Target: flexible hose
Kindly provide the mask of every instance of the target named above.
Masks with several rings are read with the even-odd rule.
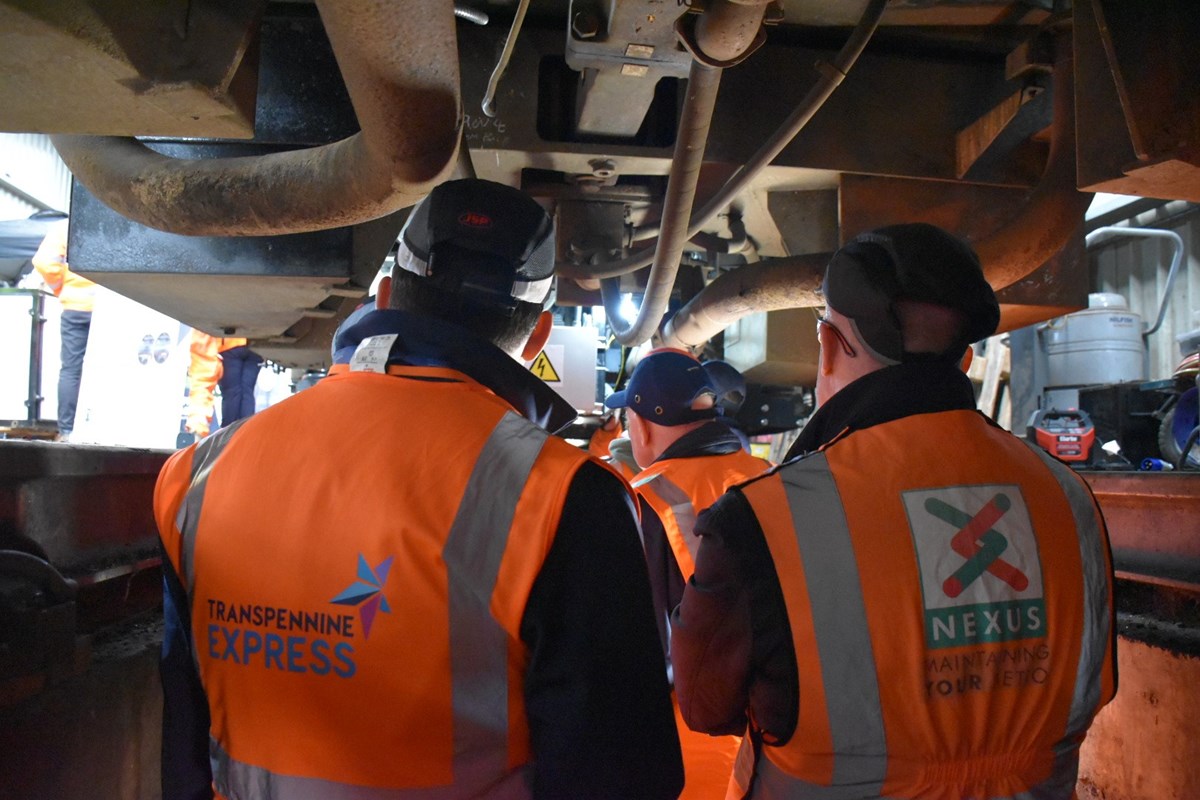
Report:
[[[695,235],[753,181],[759,172],[776,158],[816,113],[844,79],[865,48],[877,27],[888,0],[871,0],[853,32],[832,63],[824,65],[820,77],[796,109],[759,149],[691,218],[686,232],[685,241]],[[561,272],[569,277],[592,278],[612,278],[643,268],[654,260],[656,249],[649,247],[620,260],[596,265],[563,265]]]
[[[626,346],[639,344],[649,339],[657,329],[667,308],[684,248],[687,242],[686,222],[691,212],[722,71],[693,60],[688,76],[688,87],[670,171],[663,213],[663,232],[658,240],[644,296],[635,321],[627,326],[617,312],[620,304],[619,278],[611,278],[602,282],[602,294],[610,326],[617,341]]]
[[[486,91],[481,104],[483,113],[489,117],[495,117],[496,113],[494,101],[500,79],[506,69],[529,6],[529,0],[520,0],[519,4],[499,59],[490,77]]]
[[[465,7],[455,3],[454,6],[454,13],[455,17],[466,20],[480,26],[486,26],[489,22],[489,16],[484,12]]]

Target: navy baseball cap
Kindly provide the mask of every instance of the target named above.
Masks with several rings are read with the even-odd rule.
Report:
[[[961,312],[965,322],[961,342],[944,355],[957,360],[969,344],[994,334],[1001,316],[994,292],[985,278],[978,257],[968,243],[938,227],[922,222],[884,227],[855,236],[834,254],[824,276],[823,291],[827,305],[848,318],[865,347],[882,362],[894,364],[910,359],[904,350],[899,318],[893,302],[906,299],[946,307]]]
[[[746,399],[747,393],[747,383],[743,374],[726,361],[718,360],[710,360],[702,362],[715,392],[717,405],[723,416],[734,416]]]
[[[414,207],[401,233],[395,266],[426,278],[447,291],[458,293],[480,305],[515,308],[517,300],[545,306],[552,298],[555,257],[554,225],[550,216],[535,200],[520,190],[499,183],[478,179],[463,179],[441,183]]]
[[[716,393],[708,373],[701,362],[683,350],[663,349],[653,351],[641,359],[623,390],[614,393],[605,400],[605,406],[611,409],[630,408],[646,420],[665,426],[674,426],[717,417],[717,406],[700,409],[690,408],[696,399],[706,394],[716,399]]]

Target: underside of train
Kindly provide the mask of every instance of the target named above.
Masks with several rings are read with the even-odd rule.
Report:
[[[641,310],[635,321],[609,315],[619,341],[719,347],[722,330],[749,313],[819,306],[818,277],[826,255],[856,231],[899,221],[925,220],[971,239],[1004,305],[1004,330],[1087,305],[1081,222],[1093,191],[1200,201],[1200,76],[1192,50],[1200,22],[1187,2],[969,2],[829,0],[549,0],[272,3],[213,0],[157,4],[62,1],[0,3],[5,74],[0,115],[5,130],[49,133],[78,181],[72,200],[71,267],[112,289],[211,333],[246,337],[277,363],[315,367],[327,360],[330,332],[364,296],[413,203],[438,181],[467,173],[521,187],[545,204],[557,218],[560,307],[597,305],[633,293]],[[812,380],[812,344],[750,379],[790,385]]]
[[[278,365],[318,369],[328,364],[333,330],[367,295],[412,205],[443,179],[471,175],[521,187],[553,213],[557,227],[557,314],[566,325],[603,304],[614,345],[665,344],[723,358],[738,327],[753,317],[764,341],[759,359],[742,365],[751,385],[811,387],[817,365],[812,323],[827,255],[859,231],[901,221],[932,222],[971,240],[1002,305],[1002,332],[1084,308],[1089,290],[1085,214],[1096,191],[1200,203],[1200,17],[1194,0],[398,0],[297,0],[0,0],[0,131],[48,133],[74,176],[69,247],[71,268],[108,288],[212,335],[243,337]],[[3,785],[36,786],[39,796],[82,797],[115,775],[125,782],[106,797],[153,797],[145,784],[156,768],[154,669],[141,627],[157,601],[157,546],[147,500],[162,456],[47,447],[10,447],[0,461],[0,550],[25,540],[42,563],[0,556],[0,588],[32,581],[39,600],[0,603],[0,745],[6,754]],[[1122,689],[1082,766],[1092,798],[1190,797],[1200,790],[1191,744],[1200,733],[1195,686],[1200,673],[1200,493],[1178,474],[1089,477],[1109,521],[1121,583]],[[64,735],[86,717],[90,732]]]

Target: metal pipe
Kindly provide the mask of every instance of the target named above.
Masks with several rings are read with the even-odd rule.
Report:
[[[721,274],[674,315],[662,330],[662,346],[688,348],[698,347],[737,320],[752,313],[790,308],[819,306],[825,303],[820,290],[825,268],[831,253],[816,253],[762,261]]]
[[[481,26],[486,26],[489,22],[489,17],[487,13],[463,6],[456,2],[454,5],[454,11],[455,17],[468,21]]]
[[[662,218],[663,234],[659,237],[645,292],[636,320],[626,327],[619,315],[609,312],[609,324],[617,341],[628,346],[639,344],[649,339],[657,329],[667,308],[679,266],[680,257],[687,242],[686,223],[691,212],[722,71],[693,60],[689,73],[687,91],[672,160]],[[619,306],[619,280],[614,278],[603,282],[602,291],[607,311],[612,305],[612,297]]]
[[[496,113],[494,101],[500,79],[506,69],[529,6],[529,0],[520,0],[519,4],[500,56],[489,80],[481,105],[483,113],[489,117],[495,117]]]
[[[831,64],[824,64],[817,82],[809,91],[796,109],[759,149],[692,217],[688,225],[687,238],[695,235],[753,181],[759,172],[774,160],[816,113],[845,77],[862,52],[877,27],[887,0],[870,0],[853,32]],[[653,248],[647,248],[618,261],[594,265],[563,264],[559,271],[568,277],[611,278],[641,269],[653,260]]]
[[[758,38],[766,8],[772,0],[709,0],[704,12],[698,17],[695,27],[696,42],[704,56],[714,62],[731,62],[742,56]]]
[[[1081,225],[1093,195],[1076,190],[1074,87],[1074,69],[1070,33],[1065,33],[1057,39],[1053,84],[1054,121],[1052,126],[1050,151],[1041,179],[1017,217],[995,232],[974,244],[986,277],[994,290],[1000,290],[1024,278],[1062,250]]]
[[[1169,230],[1109,226],[1095,229],[1085,236],[1085,246],[1089,248],[1098,241],[1117,236],[1128,236],[1148,238],[1166,238],[1173,244],[1173,255],[1156,319],[1153,325],[1143,332],[1143,337],[1147,337],[1157,331],[1163,322],[1175,280],[1184,255],[1184,243],[1182,237],[1174,231]]]
[[[401,5],[389,0],[342,1],[318,0],[318,6],[360,125],[359,134],[319,147],[244,158],[176,159],[160,155],[134,139],[115,137],[51,136],[53,142],[74,175],[100,199],[122,215],[153,228],[186,235],[224,236],[285,234],[346,226],[374,219],[414,204],[454,169],[462,121],[454,15],[451,0],[411,0]]]

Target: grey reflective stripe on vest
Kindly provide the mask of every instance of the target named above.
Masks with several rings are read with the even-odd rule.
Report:
[[[210,739],[210,758],[214,776],[222,776],[216,783],[217,792],[230,800],[476,800],[528,800],[530,793],[523,771],[510,772],[501,776],[492,776],[492,783],[475,790],[467,790],[457,785],[417,789],[396,789],[349,785],[320,779],[277,774],[233,760],[214,740]],[[403,757],[403,753],[396,753],[394,757]]]
[[[1106,566],[1106,547],[1098,522],[1098,513],[1089,491],[1072,471],[1039,448],[1033,448],[1047,464],[1062,488],[1073,514],[1079,544],[1083,579],[1082,592],[1083,636],[1076,675],[1075,690],[1065,735],[1070,738],[1086,730],[1099,704],[1101,672],[1110,642],[1108,603],[1108,582]]]
[[[218,430],[198,443],[193,451],[191,481],[187,492],[176,517],[176,526],[181,535],[180,577],[184,582],[190,602],[195,580],[194,554],[199,521],[208,479],[217,460],[235,433],[250,417],[246,417]]]
[[[1030,442],[1030,447],[1049,468],[1061,487],[1072,511],[1080,552],[1083,584],[1081,588],[1083,621],[1081,646],[1070,713],[1064,735],[1055,748],[1054,774],[1032,793],[1035,798],[1069,797],[1076,783],[1078,768],[1078,736],[1085,732],[1099,706],[1103,665],[1109,651],[1111,634],[1108,593],[1107,548],[1094,500],[1082,480],[1069,468]]]
[[[210,758],[218,792],[237,800],[457,800],[461,798],[486,798],[490,800],[525,800],[531,796],[524,768],[508,769],[508,635],[489,613],[491,600],[517,506],[548,434],[513,412],[506,412],[489,436],[470,475],[443,550],[449,589],[450,658],[454,741],[453,783],[448,786],[412,789],[387,789],[349,785],[320,779],[282,775],[234,759],[214,740],[210,740]]]
[[[450,648],[454,720],[455,782],[467,781],[471,775],[460,774],[464,768],[475,774],[499,776],[508,772],[508,634],[492,617],[489,608],[516,508],[548,433],[509,411],[498,423],[481,452],[465,490],[443,551],[449,583]]]
[[[823,569],[854,567],[853,553],[837,553],[842,546],[849,548],[848,532],[840,504],[807,504],[801,490],[789,483],[789,470],[781,472],[796,530],[813,609],[813,622],[819,648],[835,753],[834,786],[811,785],[784,772],[765,757],[759,760],[752,796],[758,800],[879,800],[886,761],[880,762],[879,780],[873,781],[867,768],[869,760],[857,762],[861,771],[844,769],[841,742],[848,728],[860,729],[849,734],[864,744],[870,740],[877,717],[857,719],[858,724],[839,724],[839,714],[844,722],[855,720],[844,702],[835,703],[835,694],[852,691],[857,681],[874,695],[875,710],[878,714],[878,689],[872,670],[869,676],[845,677],[831,673],[826,641],[837,642],[838,630],[821,621],[830,608],[818,609],[818,597],[825,607],[830,588],[814,588],[812,581]],[[1058,744],[1052,773],[1046,780],[1024,792],[988,800],[1064,800],[1073,796],[1078,772],[1077,736],[1086,730],[1099,702],[1100,676],[1109,643],[1108,586],[1105,545],[1092,498],[1080,479],[1068,468],[1037,447],[1030,446],[1050,468],[1070,506],[1078,533],[1083,575],[1083,637],[1073,699],[1065,734]],[[867,626],[856,572],[828,578],[835,589],[839,581],[848,589],[842,599],[844,620],[862,614],[861,625],[851,620],[840,632],[845,636],[864,634]],[[804,492],[829,493],[823,496],[838,496],[823,455],[813,455],[790,468],[803,473]],[[878,742],[883,743],[882,718],[878,717]],[[864,660],[873,669],[873,658]]]
[[[825,786],[808,783],[786,773],[766,758],[760,758],[752,795],[755,800],[884,800],[880,794],[882,780],[869,782],[865,785],[858,784]],[[1002,800],[999,798],[990,798],[987,800]]]
[[[878,797],[887,770],[887,748],[874,659],[856,558],[841,502],[812,502],[814,496],[836,501],[840,496],[824,454],[813,454],[779,473],[786,491],[812,610],[812,622],[821,666],[834,758],[832,783],[836,786],[857,787],[858,794],[849,797]],[[839,798],[843,795],[802,795],[806,796]]]
[[[686,547],[694,562],[700,539],[694,533],[697,515],[696,511],[689,495],[683,489],[663,475],[658,474],[644,484],[649,486],[651,490],[670,506],[674,512],[676,522]]]

